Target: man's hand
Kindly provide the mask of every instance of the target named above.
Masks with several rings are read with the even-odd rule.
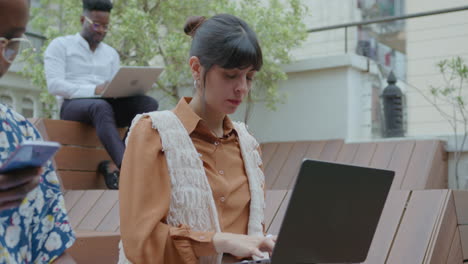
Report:
[[[0,174],[0,212],[4,210],[13,208],[18,207],[30,191],[37,187],[40,182],[40,176],[42,172],[42,168],[33,168],[29,169],[16,170],[6,174]]]
[[[217,252],[220,253],[228,253],[234,256],[243,258],[246,257],[254,257],[263,258],[264,256],[261,252],[267,252],[271,254],[275,245],[276,237],[268,237],[258,236],[260,237],[244,235],[228,233],[216,233],[213,238],[213,242]]]
[[[103,82],[105,83],[96,86],[95,91],[95,95],[100,95],[104,92],[106,87],[107,87],[108,83],[109,82]]]

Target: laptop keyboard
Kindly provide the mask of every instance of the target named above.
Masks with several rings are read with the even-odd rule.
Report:
[[[245,260],[241,262],[233,263],[234,264],[259,264],[257,263],[263,264],[267,264],[271,263],[270,259],[264,259],[262,260]]]

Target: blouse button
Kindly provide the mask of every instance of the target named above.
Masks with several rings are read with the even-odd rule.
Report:
[[[220,199],[220,201],[224,203],[226,199],[225,198],[223,195]]]

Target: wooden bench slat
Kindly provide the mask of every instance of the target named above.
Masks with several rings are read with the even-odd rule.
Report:
[[[428,179],[426,183],[424,188],[429,189],[435,189],[448,188],[448,154],[445,149],[445,144],[437,140],[436,145],[435,153],[431,167],[429,173]]]
[[[117,202],[108,213],[104,218],[96,229],[96,231],[117,232],[119,231],[120,223],[119,205],[119,201],[117,201]]]
[[[117,233],[102,233],[98,232],[88,233],[82,234],[82,232],[76,232],[77,238],[75,242],[72,247],[67,250],[67,251],[73,258],[77,263],[117,263],[119,258],[119,249],[118,245],[120,240],[120,235]]]
[[[376,144],[374,143],[360,143],[357,151],[352,162],[352,164],[359,166],[363,166],[367,167],[370,166],[371,161],[376,149]]]
[[[94,231],[103,220],[104,218],[110,211],[117,202],[118,200],[118,191],[112,190],[106,190],[96,202],[86,216],[77,227],[78,230],[92,230]]]
[[[90,171],[96,171],[99,163],[104,160],[111,160],[105,149],[97,149],[77,147],[67,146],[63,146],[58,152],[55,157],[56,163],[59,170],[67,170]]]
[[[267,231],[270,226],[272,221],[277,214],[278,211],[281,204],[284,199],[287,192],[286,190],[267,190],[266,193],[265,202],[266,206],[265,211],[265,221],[264,219],[265,231],[266,229]]]
[[[327,141],[313,141],[311,142],[310,143],[308,149],[304,157],[304,158],[311,159],[317,159],[321,156],[320,155],[324,148]]]
[[[77,202],[78,202],[85,192],[86,191],[67,191],[64,195],[65,205],[68,212],[70,212],[73,208]]]
[[[352,143],[350,144],[343,144],[338,155],[336,159],[336,162],[341,163],[345,163],[350,164],[353,160],[357,152],[359,145],[360,144]]]
[[[395,171],[394,179],[392,185],[392,189],[401,189],[402,184],[404,179],[410,158],[412,154],[415,143],[414,141],[401,141],[403,142],[398,142],[393,153],[392,158],[388,167],[389,170]]]
[[[267,232],[270,234],[277,235],[279,234],[280,229],[283,219],[284,216],[287,209],[288,204],[291,197],[292,192],[288,190],[280,206],[278,211],[270,225]]]
[[[288,156],[291,149],[294,144],[292,143],[280,143],[274,155],[271,159],[271,161],[270,161],[265,169],[265,182],[268,189],[272,189],[271,188],[275,182],[283,165],[286,161]]]
[[[450,264],[458,264],[463,262],[463,255],[461,243],[460,232],[458,227],[457,226],[455,233],[455,234],[451,243],[450,250],[449,254],[445,263]]]
[[[279,173],[276,181],[274,184],[272,189],[288,189],[292,182],[295,176],[298,173],[301,162],[309,147],[309,142],[295,142],[287,158],[287,159]]]
[[[75,228],[79,225],[81,221],[87,214],[92,208],[93,206],[99,198],[104,192],[103,190],[87,190],[82,196],[78,202],[75,205],[68,213],[68,214],[72,227]],[[68,192],[72,192],[74,191],[70,191]]]
[[[463,259],[468,259],[468,225],[459,225],[458,227],[459,229],[461,245],[462,249]]]
[[[304,159],[319,159],[322,152],[327,142],[328,141],[312,141],[309,145],[308,149],[306,153],[303,158]],[[296,172],[292,177],[290,182],[288,186],[288,189],[292,189],[298,175],[298,174],[300,167],[298,166],[296,170]],[[298,163],[300,164],[302,160]]]
[[[329,161],[335,161],[339,153],[344,142],[343,140],[330,140],[328,141],[327,141],[318,159],[320,160]]]
[[[434,160],[435,150],[435,141],[431,140],[431,141],[424,140],[422,141],[416,141],[412,156],[407,169],[401,188],[406,189],[424,189],[426,183],[429,175],[432,162]]]
[[[453,190],[455,209],[457,217],[457,221],[459,225],[468,225],[468,191],[454,190]]]
[[[270,160],[274,155],[278,146],[279,146],[279,143],[273,142],[275,143],[265,143],[261,145],[262,155],[263,166],[264,170],[265,170]]]
[[[98,189],[107,189],[105,184],[104,177],[96,171],[77,171],[59,170],[58,172],[62,181],[64,189],[69,190],[77,190]]]
[[[427,259],[426,260],[427,263],[444,263],[448,258],[450,251],[451,244],[457,230],[457,220],[453,195],[451,191],[447,191],[447,195],[440,217],[433,234],[433,238],[430,245],[428,252],[426,255]]]
[[[434,228],[441,212],[448,190],[425,190],[423,191],[413,191],[405,213],[394,241],[394,244],[388,258],[388,263],[423,263],[427,248],[433,233]]]
[[[48,139],[52,141],[57,141],[64,145],[74,145],[92,147],[98,147],[102,146],[102,145],[96,133],[94,128],[90,125],[78,122],[62,120],[42,119],[42,122],[47,132]],[[119,132],[122,139],[125,134],[127,129],[125,128],[119,128]]]
[[[371,167],[383,169],[387,169],[390,163],[396,144],[393,142],[380,142],[378,143],[377,144],[376,149],[369,167]]]
[[[397,230],[405,209],[406,204],[409,196],[410,191],[390,190],[389,194],[381,216],[369,250],[367,258],[364,263],[369,264],[380,263],[384,263],[388,255]]]

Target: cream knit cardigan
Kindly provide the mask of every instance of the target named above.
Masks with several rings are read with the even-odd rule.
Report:
[[[217,212],[211,189],[200,157],[187,131],[177,116],[171,111],[156,111],[136,116],[132,123],[129,134],[136,123],[144,116],[149,116],[152,121],[152,125],[160,134],[163,151],[166,157],[172,187],[171,201],[167,218],[167,223],[172,226],[183,224],[188,226],[195,231],[221,231]],[[234,127],[238,134],[241,151],[248,178],[251,197],[248,227],[248,235],[257,236],[263,236],[263,226],[265,201],[264,200],[264,175],[260,167],[262,163],[258,150],[259,144],[247,130],[245,124],[238,122],[234,122]],[[199,264],[221,264],[222,254],[208,257],[200,257]],[[120,253],[119,264],[126,264],[131,263],[125,258],[122,242],[119,243]]]

